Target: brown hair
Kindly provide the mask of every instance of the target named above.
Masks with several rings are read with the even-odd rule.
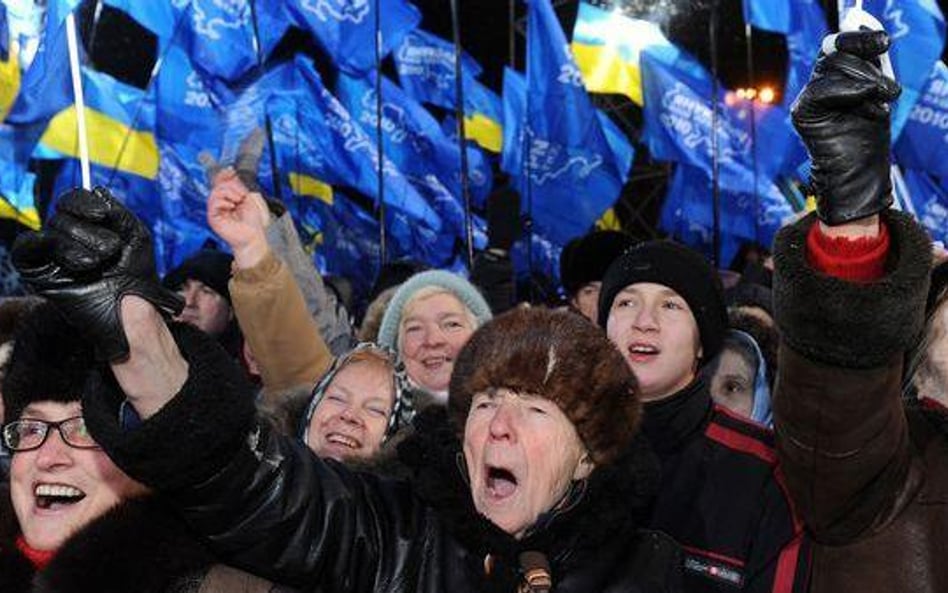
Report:
[[[517,393],[541,396],[555,402],[572,422],[596,465],[606,464],[617,458],[638,430],[642,407],[635,394],[636,384],[634,376],[619,352],[600,329],[574,313],[543,308],[517,308],[499,316],[478,330],[459,354],[450,383],[449,412],[460,433],[463,429],[474,395],[491,389],[506,388]]]

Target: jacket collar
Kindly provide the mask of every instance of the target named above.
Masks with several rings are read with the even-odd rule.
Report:
[[[695,436],[700,435],[712,413],[712,403],[705,379],[700,374],[693,382],[674,395],[661,400],[646,403],[643,424],[643,431],[656,451],[663,455],[680,449]]]

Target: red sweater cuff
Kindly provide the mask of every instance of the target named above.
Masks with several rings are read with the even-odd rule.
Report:
[[[885,224],[880,224],[880,233],[874,238],[863,237],[853,240],[842,237],[829,237],[822,232],[820,225],[817,223],[812,225],[807,237],[807,258],[810,265],[821,272],[848,281],[863,282],[873,281],[883,276],[886,257],[890,244],[890,234]]]

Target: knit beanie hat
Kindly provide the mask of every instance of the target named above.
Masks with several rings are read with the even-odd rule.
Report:
[[[567,295],[571,297],[581,288],[590,282],[601,281],[610,264],[628,248],[636,243],[637,239],[626,233],[618,231],[596,231],[571,240],[564,248],[560,256],[560,278]]]
[[[211,288],[225,298],[230,305],[231,301],[228,285],[231,274],[233,256],[227,253],[211,249],[202,249],[188,258],[164,277],[162,284],[170,290],[177,290],[189,279],[198,280]]]
[[[3,379],[2,392],[6,423],[19,418],[24,408],[33,402],[50,401],[65,403],[81,400],[84,384],[90,372],[95,366],[94,347],[67,322],[66,318],[50,303],[43,303],[35,308],[19,325],[8,367]]]
[[[599,325],[605,329],[613,301],[618,293],[626,287],[638,283],[654,283],[669,287],[679,294],[689,305],[698,327],[703,353],[703,362],[711,360],[719,351],[728,326],[728,321],[720,280],[709,262],[700,254],[680,244],[666,240],[643,242],[629,249],[614,262],[604,276],[599,303]]]
[[[491,389],[506,388],[516,393],[540,396],[555,402],[573,424],[596,465],[609,464],[626,448],[638,430],[642,406],[637,398],[635,377],[619,352],[602,331],[583,318],[569,311],[534,307],[512,309],[482,326],[471,338],[459,354],[451,378],[448,403],[449,413],[457,430],[463,432],[473,396]]]
[[[462,277],[452,273],[440,270],[428,270],[414,275],[399,287],[388,306],[382,320],[377,339],[379,345],[398,351],[398,333],[401,320],[405,307],[420,290],[429,287],[440,287],[453,294],[475,317],[479,326],[492,318],[490,307],[475,286]]]

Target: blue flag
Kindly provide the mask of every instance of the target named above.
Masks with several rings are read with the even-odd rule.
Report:
[[[20,124],[33,123],[50,117],[74,101],[70,83],[69,61],[66,34],[66,16],[79,5],[80,0],[51,0],[46,9],[46,16],[36,52],[26,70],[21,74],[19,92],[17,97],[5,119],[7,123]]]
[[[907,168],[903,172],[903,178],[917,218],[931,234],[932,239],[948,243],[948,187],[945,186],[944,182],[940,183],[926,172]]]
[[[647,51],[642,55],[643,83],[645,92],[644,127],[643,136],[652,156],[657,159],[674,161],[702,169],[710,178],[715,150],[712,135],[712,105],[713,85],[710,75],[691,58],[682,52],[672,63]],[[754,169],[754,149],[750,132],[750,111],[745,103],[730,109],[724,102],[722,91],[717,100],[717,155],[721,187],[742,191],[747,188],[744,184]],[[783,162],[784,147],[790,139],[790,129],[782,127],[783,113],[773,114],[780,107],[759,105],[752,114],[757,118],[759,138],[767,138],[766,149],[757,150],[757,167],[760,175],[769,178],[776,174]]]
[[[902,93],[895,104],[892,116],[892,140],[897,140],[908,119],[912,109],[920,96],[934,64],[941,56],[945,40],[945,19],[935,0],[864,0],[863,9],[877,17],[882,23],[891,38],[890,57],[896,78],[902,87]],[[847,8],[853,4],[852,0],[839,0]],[[839,13],[846,15],[842,8]]]
[[[585,233],[610,205],[618,198],[630,163],[617,162],[583,83],[581,74],[572,56],[564,34],[548,0],[532,0],[529,6],[527,56],[527,83],[520,90],[509,75],[505,84],[504,170],[514,177],[538,231],[554,242],[564,244],[574,237]]]
[[[743,13],[745,22],[759,29],[786,34],[791,28],[791,0],[743,0]]]
[[[453,109],[456,104],[456,74],[454,45],[436,36],[417,28],[407,34],[393,54],[400,83],[405,92],[418,101]],[[462,53],[462,76],[472,80],[481,73],[481,66],[466,53]]]
[[[200,0],[176,1],[104,0],[106,4],[125,12],[159,38],[160,53],[164,54],[166,47],[173,44],[184,48],[195,66],[207,79],[215,94],[227,95],[227,87],[251,73],[258,63],[258,51],[264,59],[276,45],[289,26],[276,2],[255,2],[260,38],[256,37],[250,0],[232,0],[225,2],[217,0]]]
[[[459,146],[445,135],[437,121],[419,104],[410,99],[406,94],[388,79],[382,79],[382,128],[385,154],[422,194],[427,196],[432,204],[439,204],[436,210],[458,237],[464,237],[464,214],[462,204]],[[376,93],[374,84],[363,78],[356,78],[341,74],[336,85],[340,99],[352,115],[368,133],[373,134],[376,128]],[[479,150],[468,150],[469,187],[474,199],[482,201],[490,190],[491,173],[488,164]]]
[[[405,35],[417,26],[421,18],[420,12],[411,3],[404,0],[388,0],[378,4],[373,0],[303,0],[285,3],[285,10],[291,22],[301,28],[310,32],[340,68],[351,73],[365,73],[376,68],[375,41],[376,6],[381,6],[382,52],[383,58],[400,45]]]
[[[721,245],[721,262],[730,262],[741,243],[750,241],[769,246],[772,242],[777,230],[794,216],[793,210],[777,186],[771,182],[765,180],[756,199],[752,191],[747,189],[740,191],[722,189],[719,193]],[[678,164],[663,205],[660,227],[682,242],[710,256],[713,250],[713,201],[711,180],[702,169],[684,164]],[[749,189],[754,183],[748,179],[743,186]]]
[[[895,156],[898,163],[903,166],[924,171],[943,178],[948,178],[948,161],[945,157],[948,146],[948,66],[939,60],[933,67],[928,80],[919,99],[913,107],[902,133],[895,145]]]

